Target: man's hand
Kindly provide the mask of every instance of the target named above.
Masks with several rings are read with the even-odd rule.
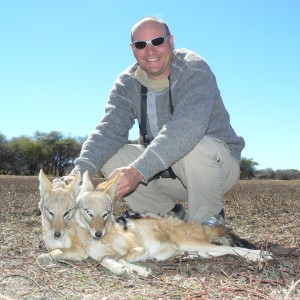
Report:
[[[129,193],[135,189],[143,178],[142,174],[134,168],[130,166],[126,166],[128,167],[124,167],[116,169],[108,176],[107,180],[111,180],[119,173],[117,172],[121,172],[121,175],[119,181],[117,185],[117,189],[115,195],[116,197],[120,197],[125,195]]]
[[[69,175],[65,176],[59,178],[55,178],[53,181],[53,183],[58,182],[56,181],[62,180],[67,184],[68,184],[73,180],[75,176],[73,175]]]

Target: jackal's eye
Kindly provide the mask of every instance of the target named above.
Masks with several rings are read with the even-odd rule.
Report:
[[[54,215],[54,213],[49,210],[47,210],[47,213],[52,219]]]
[[[64,213],[64,217],[66,217],[70,214],[71,210],[68,211]]]
[[[107,218],[107,216],[108,216],[110,212],[107,212],[102,215],[103,219]]]
[[[93,217],[93,213],[91,211],[87,210],[86,209],[86,213],[91,217]]]

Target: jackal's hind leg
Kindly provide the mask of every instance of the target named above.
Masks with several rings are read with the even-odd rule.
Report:
[[[147,251],[145,248],[141,247],[136,247],[134,248],[133,248],[120,258],[121,259],[125,261],[130,263],[131,262],[143,261],[149,258],[147,256]]]
[[[208,246],[202,247],[198,249],[191,249],[191,251],[187,251],[189,257],[204,257],[202,258],[216,257],[229,254],[233,255],[240,256],[249,260],[263,262],[269,259],[273,259],[273,258],[271,253],[267,253],[264,251],[259,250],[249,249],[238,247],[224,246],[210,245]]]

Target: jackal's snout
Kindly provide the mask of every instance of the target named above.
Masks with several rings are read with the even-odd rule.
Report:
[[[101,231],[96,231],[94,236],[92,237],[96,240],[98,240],[102,238],[103,236],[103,232]]]
[[[53,237],[59,239],[62,235],[63,234],[59,231],[55,231],[53,235],[55,236]]]

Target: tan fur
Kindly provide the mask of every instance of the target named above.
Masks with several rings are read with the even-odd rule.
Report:
[[[128,220],[125,225],[121,223],[115,222],[113,215],[113,197],[115,193],[116,185],[120,174],[112,181],[103,183],[95,189],[87,172],[83,175],[83,181],[80,193],[78,193],[80,178],[79,174],[67,187],[58,187],[51,185],[41,170],[40,175],[40,185],[41,197],[40,206],[42,213],[45,242],[50,253],[39,255],[38,260],[41,265],[50,265],[57,260],[82,260],[88,257],[100,261],[102,265],[118,275],[134,272],[146,278],[152,271],[132,263],[153,258],[159,260],[164,260],[187,252],[191,255],[206,257],[228,254],[240,255],[255,261],[262,261],[266,258],[272,258],[259,250],[252,250],[231,246],[231,233],[223,226],[210,227],[199,224],[190,224],[172,217],[160,217],[148,214],[142,218]],[[71,209],[72,214],[67,219],[63,216]],[[49,220],[49,211],[55,216]],[[54,236],[58,231],[62,233],[60,237]],[[76,208],[73,212],[76,194]],[[213,243],[222,244],[224,246],[218,246]]]

